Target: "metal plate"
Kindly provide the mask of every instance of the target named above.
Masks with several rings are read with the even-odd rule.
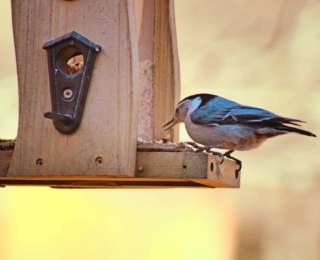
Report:
[[[44,114],[45,117],[53,120],[55,128],[62,133],[67,134],[72,134],[79,127],[84,109],[93,69],[96,56],[101,50],[100,46],[90,41],[75,31],[48,42],[42,47],[47,50],[49,76],[50,80],[50,87],[52,111]],[[82,63],[71,65],[69,62],[76,57],[82,57]]]

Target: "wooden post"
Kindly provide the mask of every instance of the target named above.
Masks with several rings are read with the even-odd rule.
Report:
[[[134,176],[136,157],[138,91],[137,77],[138,61],[136,41],[136,30],[134,20],[134,8],[131,0],[106,0],[88,1],[84,0],[72,1],[54,0],[36,1],[12,0],[12,7],[13,24],[19,83],[19,126],[16,146],[10,167],[9,176],[74,175],[93,175]],[[44,118],[43,114],[51,110],[49,83],[46,52],[42,47],[44,43],[72,31],[76,31],[102,47],[102,51],[97,57],[95,63],[89,91],[80,128],[73,135],[65,135],[58,132],[54,127],[51,120]]]
[[[139,129],[138,131],[140,139],[144,141],[158,140],[164,138],[174,141],[178,141],[178,128],[173,129],[169,134],[163,131],[162,126],[172,118],[175,107],[180,97],[180,82],[179,63],[177,45],[174,9],[174,0],[135,0],[135,5],[139,46],[140,72],[141,95],[139,117]]]

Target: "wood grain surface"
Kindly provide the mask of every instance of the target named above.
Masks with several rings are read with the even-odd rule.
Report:
[[[222,164],[217,156],[204,153],[193,152],[191,149],[183,149],[182,145],[168,144],[139,144],[138,149],[137,158],[136,177],[102,176],[93,175],[91,176],[81,176],[77,175],[71,176],[7,176],[7,172],[11,159],[14,147],[14,141],[0,143],[0,186],[11,185],[41,185],[58,187],[63,188],[108,188],[135,187],[139,188],[162,187],[221,187],[236,188],[240,187],[240,174],[236,174],[237,164],[233,161],[226,158]],[[121,175],[125,176],[126,172]]]
[[[174,116],[175,106],[179,100],[180,96],[180,76],[176,32],[174,4],[174,0],[135,0],[135,10],[137,22],[137,28],[139,40],[140,78],[141,88],[141,94],[139,116],[139,137],[143,140],[147,141],[165,138],[172,141],[178,141],[178,126],[168,132],[163,131],[162,126]]]
[[[119,175],[134,176],[136,156],[138,91],[137,77],[138,61],[136,33],[133,4],[130,0],[65,1],[49,0],[45,1],[35,0],[26,1],[20,0],[12,0],[12,11],[19,84],[19,124],[17,142],[9,172],[9,176],[78,175]],[[102,47],[102,52],[97,56],[81,125],[75,134],[69,135],[60,134],[54,127],[51,121],[44,118],[43,114],[51,110],[46,52],[42,49],[43,43],[75,30]]]

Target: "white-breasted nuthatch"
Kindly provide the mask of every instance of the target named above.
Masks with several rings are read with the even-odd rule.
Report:
[[[228,151],[222,155],[232,159],[238,162],[241,169],[241,161],[231,156],[231,152],[239,150],[249,150],[257,147],[269,138],[289,133],[296,133],[308,136],[316,137],[316,135],[308,131],[293,126],[299,126],[303,121],[297,119],[280,116],[266,110],[254,107],[243,105],[216,95],[208,94],[197,94],[186,97],[177,104],[173,119],[164,125],[164,129],[168,130],[178,123],[184,122],[189,135],[195,142],[204,146],[205,150],[210,151],[211,148],[227,149]],[[201,147],[194,144],[195,147]]]

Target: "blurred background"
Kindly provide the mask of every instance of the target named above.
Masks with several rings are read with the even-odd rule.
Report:
[[[235,153],[243,162],[241,190],[221,189],[105,190],[56,190],[48,188],[10,188],[0,189],[0,259],[6,260],[31,259],[35,260],[46,259],[112,259],[121,260],[125,259],[226,260],[235,260],[320,259],[320,208],[318,200],[320,196],[319,139],[304,137],[292,134],[266,142],[259,150]],[[319,135],[320,119],[320,47],[320,1],[312,0],[202,0],[176,0],[176,18],[181,72],[182,96],[202,92],[218,94],[245,104],[262,107],[283,115],[300,118],[309,122],[305,127]],[[1,0],[0,5],[1,26],[0,31],[0,138],[15,138],[17,125],[17,85],[9,0]],[[181,127],[181,141],[189,138]]]

